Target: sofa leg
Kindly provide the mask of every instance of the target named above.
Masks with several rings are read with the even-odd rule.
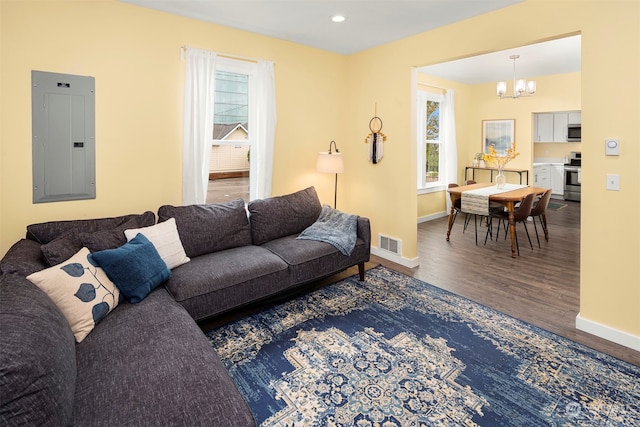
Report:
[[[358,268],[359,272],[360,281],[364,281],[365,279],[365,264],[366,263],[362,262],[358,264]]]

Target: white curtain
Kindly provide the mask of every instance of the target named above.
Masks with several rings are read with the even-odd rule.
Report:
[[[455,125],[454,90],[447,90],[445,94],[444,104],[443,125],[443,138],[446,144],[445,151],[445,159],[446,169],[444,183],[454,183],[458,181],[457,148]],[[446,200],[447,204],[447,212],[449,212],[451,207],[451,201],[447,194]]]
[[[186,48],[185,92],[184,99],[183,159],[183,193],[182,201],[184,205],[193,204],[202,204],[206,202],[211,151],[211,142],[213,134],[214,100],[216,60],[217,54],[213,52],[190,48]]]
[[[256,112],[255,119],[256,141],[251,154],[250,171],[250,200],[266,198],[271,196],[272,177],[276,119],[274,64],[270,61],[258,60],[256,83]],[[250,122],[250,126],[255,125]]]

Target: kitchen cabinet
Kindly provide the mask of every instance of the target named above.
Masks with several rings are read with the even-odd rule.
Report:
[[[534,113],[534,133],[533,137],[535,143],[549,143],[556,142],[563,143],[567,142],[567,128],[568,124],[576,124],[581,122],[581,111],[568,111],[564,112]],[[571,121],[576,119],[577,122]]]
[[[564,196],[564,164],[551,164],[549,169],[550,181],[550,186],[552,190],[552,195],[557,195]]]
[[[569,122],[568,117],[568,113],[554,113],[553,138],[553,142],[567,142],[567,126]]]
[[[534,175],[533,184],[535,187],[539,187],[550,188],[550,165],[546,164],[541,164],[537,165],[534,165]]]
[[[554,125],[554,117],[553,113],[539,113],[534,115],[534,142],[549,142],[553,141],[554,133],[553,127]]]
[[[573,111],[568,113],[568,123],[571,124],[581,124],[581,111]]]

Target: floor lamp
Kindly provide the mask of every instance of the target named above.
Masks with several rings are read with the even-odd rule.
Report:
[[[319,172],[330,173],[335,173],[334,201],[334,210],[337,205],[337,174],[344,172],[344,164],[342,156],[337,148],[336,142],[333,139],[330,143],[329,150],[326,152],[321,152],[318,154],[316,167]],[[332,144],[334,149],[336,151],[332,151]]]

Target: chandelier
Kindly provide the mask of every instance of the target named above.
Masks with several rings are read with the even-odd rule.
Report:
[[[527,81],[523,79],[516,80],[515,62],[521,56],[517,55],[512,55],[508,58],[513,60],[513,95],[506,95],[507,89],[507,83],[503,81],[497,83],[497,95],[501,98],[499,99],[511,98],[515,99],[521,97],[533,96],[536,90],[536,81]]]

